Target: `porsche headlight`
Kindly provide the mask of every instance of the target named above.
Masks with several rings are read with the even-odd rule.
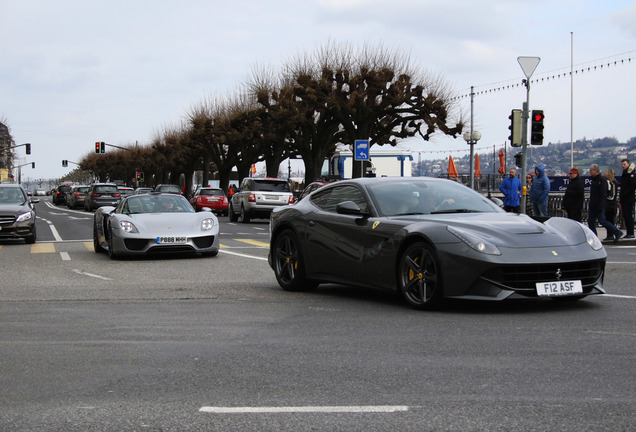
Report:
[[[120,221],[119,224],[120,228],[125,232],[130,233],[138,233],[138,231],[136,227],[131,222],[127,221]]]
[[[451,226],[447,226],[448,231],[457,237],[473,249],[481,253],[492,255],[501,255],[501,251],[499,250],[497,246],[477,236],[467,232]]]
[[[203,220],[201,224],[201,228],[204,232],[205,231],[212,229],[214,226],[214,219],[210,218],[207,218]]]
[[[27,212],[17,216],[16,221],[17,222],[22,222],[30,220],[32,218],[32,214],[31,212]]]
[[[598,237],[587,227],[586,226],[581,224],[580,226],[584,231],[586,236],[586,240],[590,247],[595,250],[599,250],[603,247],[602,243]]]

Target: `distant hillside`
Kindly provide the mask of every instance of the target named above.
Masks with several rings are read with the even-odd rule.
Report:
[[[615,138],[607,138],[589,140],[585,138],[575,141],[573,145],[574,153],[574,165],[579,167],[584,172],[589,169],[589,164],[596,163],[604,170],[611,167],[620,175],[620,160],[626,157],[632,161],[636,162],[636,137],[632,138],[625,143],[621,143]],[[538,164],[545,164],[548,175],[566,175],[570,167],[571,147],[569,143],[551,143],[541,146],[528,146],[527,157],[527,165],[528,171]],[[448,166],[448,158],[422,161],[420,167],[417,163],[413,163],[413,175],[436,176],[447,172]],[[480,169],[483,174],[491,174],[499,169],[498,157],[496,157],[493,166],[493,154],[480,152]],[[458,173],[469,173],[470,154],[462,157],[453,157]],[[522,149],[507,146],[506,168],[510,169],[514,164],[514,154],[519,153]],[[497,155],[502,147],[496,148]]]

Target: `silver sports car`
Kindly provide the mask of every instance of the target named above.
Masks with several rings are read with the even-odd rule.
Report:
[[[172,194],[150,193],[152,194],[132,195],[122,199],[116,207],[99,207],[94,216],[93,239],[95,252],[107,251],[112,259],[127,255],[133,255],[163,252],[191,252],[211,256],[217,255],[219,248],[219,226],[217,218],[209,211],[195,212],[187,199],[180,195]]]
[[[505,212],[484,196],[456,182],[432,178],[370,178],[336,182],[322,187],[294,205],[273,210],[270,224],[271,238],[269,262],[281,287],[286,290],[309,290],[321,283],[351,284],[397,291],[413,307],[426,310],[437,306],[443,298],[481,299],[494,301],[517,298],[550,298],[576,300],[592,294],[602,294],[606,253],[600,241],[588,228],[573,220],[555,217],[541,222],[524,215]]]

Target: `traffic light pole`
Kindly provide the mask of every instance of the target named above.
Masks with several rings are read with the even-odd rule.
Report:
[[[522,135],[521,139],[522,145],[521,168],[522,169],[521,176],[522,190],[523,192],[521,198],[521,213],[526,214],[526,205],[528,197],[527,194],[527,183],[526,176],[527,172],[526,170],[527,164],[526,165],[527,146],[528,142],[527,138],[528,132],[529,107],[530,87],[530,80],[528,79],[524,80],[527,91],[527,96],[526,101],[523,105],[522,120]]]

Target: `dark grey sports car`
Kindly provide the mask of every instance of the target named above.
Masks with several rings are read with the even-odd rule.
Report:
[[[416,309],[429,309],[438,305],[443,298],[495,300],[544,297],[573,300],[604,292],[602,285],[607,254],[600,241],[588,228],[577,222],[563,218],[552,218],[542,223],[527,216],[505,212],[484,196],[454,181],[422,177],[408,178],[366,178],[339,182],[322,187],[295,205],[277,209],[271,215],[271,240],[269,262],[281,287],[290,291],[308,290],[326,282],[356,285],[397,291]]]
[[[195,212],[187,199],[180,195],[168,193],[152,193],[150,194],[131,195],[122,199],[116,207],[100,207],[95,213],[94,219],[93,240],[95,252],[107,251],[112,259],[123,256],[165,252],[177,253],[194,252],[210,256],[218,255],[219,248],[219,224],[217,218],[209,211]]]

